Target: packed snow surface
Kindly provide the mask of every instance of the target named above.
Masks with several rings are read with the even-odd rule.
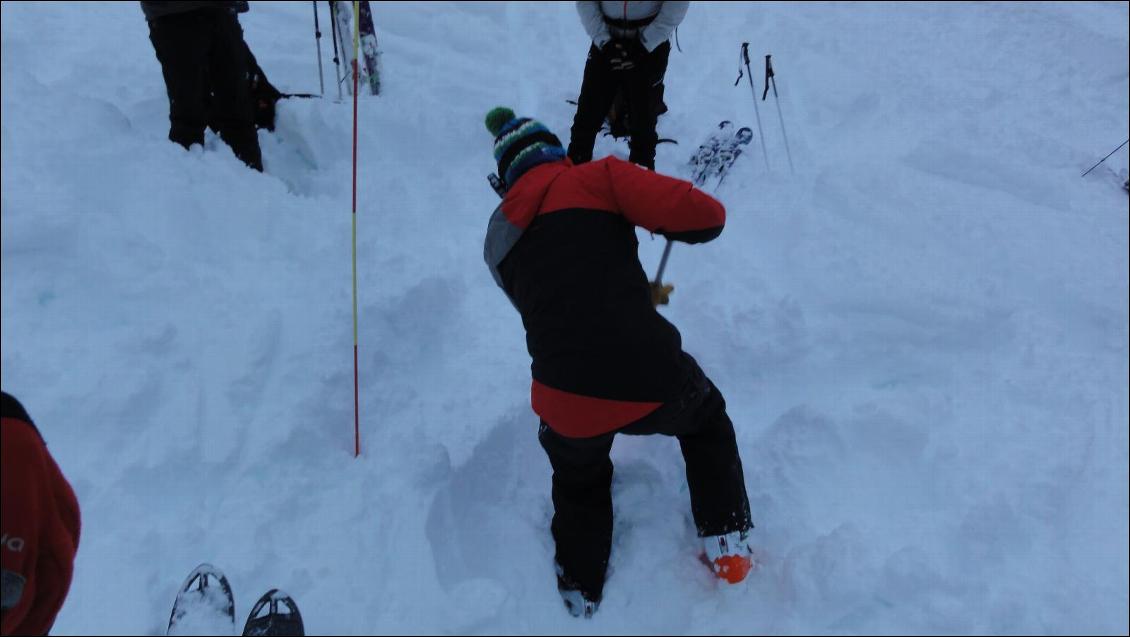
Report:
[[[734,84],[740,43],[749,42],[759,99],[765,54],[772,54],[780,98],[757,103],[763,130],[715,194],[727,206],[727,230],[711,244],[674,247],[665,277],[677,287],[665,314],[724,394],[737,431],[755,523],[756,571],[740,586],[724,586],[699,563],[681,457],[674,439],[619,438],[614,449],[615,537],[604,603],[590,622],[568,616],[555,589],[549,465],[537,442],[523,325],[482,262],[482,237],[497,198],[484,177],[495,168],[483,116],[498,104],[539,119],[567,141],[588,43],[572,3],[374,3],[385,94],[360,98],[357,234],[361,456],[353,458],[353,344],[350,193],[352,102],[337,99],[326,8],[322,10],[325,98],[283,101],[277,133],[260,132],[266,172],[248,171],[216,137],[188,152],[167,140],[169,101],[138,3],[4,3],[2,17],[2,387],[25,403],[81,501],[83,528],[72,588],[52,633],[163,634],[178,586],[201,561],[223,568],[234,588],[239,625],[261,592],[279,586],[296,597],[310,633],[1112,634],[1128,632],[1128,228],[1125,148],[1085,179],[1079,174],[1128,136],[1128,3],[692,4],[670,59],[660,137],[657,170],[679,176],[696,147],[723,118],[758,130],[748,83]],[[241,18],[247,40],[271,80],[285,92],[319,92],[311,4],[255,2]],[[640,230],[640,259],[654,273],[664,242]],[[595,154],[627,157],[627,144],[601,137]],[[796,169],[789,171],[782,120]]]

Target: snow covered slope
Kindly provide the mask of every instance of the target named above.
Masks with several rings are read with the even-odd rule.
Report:
[[[728,229],[713,244],[675,247],[666,272],[677,288],[666,314],[725,395],[738,432],[755,520],[759,570],[742,586],[723,589],[698,562],[681,458],[672,439],[619,439],[614,450],[616,533],[605,603],[588,624],[567,616],[554,589],[548,464],[536,441],[522,324],[481,263],[481,241],[496,198],[483,177],[494,169],[482,116],[497,104],[540,119],[566,140],[587,44],[572,3],[374,3],[387,94],[361,100],[359,240],[362,457],[353,459],[349,154],[351,105],[328,99],[285,102],[277,135],[261,134],[266,174],[247,171],[218,139],[188,153],[166,140],[168,99],[137,3],[2,4],[2,380],[34,416],[82,503],[84,526],[72,589],[54,633],[162,634],[178,583],[201,561],[226,570],[242,618],[261,591],[278,586],[296,597],[311,633],[1127,633],[1128,629],[1128,209],[1121,183],[1104,167],[1082,180],[1078,175],[1127,136],[1128,4],[693,4],[666,74],[669,112],[660,122],[659,170],[675,174],[719,119],[755,126],[748,84],[733,86],[739,44],[750,41],[759,90],[761,56],[772,52],[796,173],[790,176],[772,96],[760,109],[771,165],[752,146],[717,194],[729,211]],[[241,21],[261,65],[282,91],[317,91],[310,4],[255,2]],[[653,272],[663,244],[641,232],[641,258]],[[626,145],[601,138],[596,153],[626,155]],[[1125,172],[1126,148],[1106,164]]]

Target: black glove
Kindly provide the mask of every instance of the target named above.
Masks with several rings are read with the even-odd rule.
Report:
[[[611,70],[616,71],[626,71],[635,68],[636,62],[632,57],[630,53],[630,43],[626,40],[613,39],[607,42],[600,50],[602,57]]]
[[[627,58],[636,66],[641,66],[649,55],[649,53],[641,41],[637,38],[632,38],[619,41],[621,42]]]

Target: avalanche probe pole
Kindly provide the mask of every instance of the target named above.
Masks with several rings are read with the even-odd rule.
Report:
[[[353,330],[354,346],[353,350],[354,372],[355,426],[355,458],[360,455],[359,411],[358,334],[357,287],[357,151],[358,129],[358,93],[357,89],[359,73],[358,64],[359,30],[354,29],[354,53],[352,65],[353,77],[353,131],[352,164],[352,269],[353,275],[352,284]],[[354,16],[359,15],[359,5],[358,0],[353,0]]]

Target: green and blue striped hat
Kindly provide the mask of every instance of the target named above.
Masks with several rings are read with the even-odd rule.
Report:
[[[511,109],[504,107],[496,107],[487,114],[485,121],[488,131],[495,136],[494,157],[498,165],[498,174],[507,186],[511,186],[526,172],[537,165],[560,160],[566,157],[566,152],[559,139],[538,121],[528,118],[517,118]]]

